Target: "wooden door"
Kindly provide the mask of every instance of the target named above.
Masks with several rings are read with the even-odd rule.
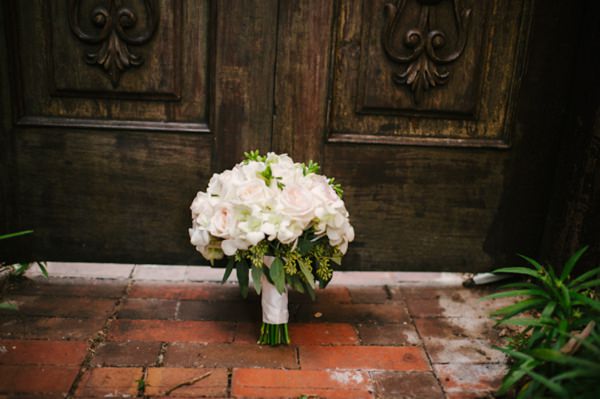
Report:
[[[20,240],[25,246],[22,254],[50,260],[164,263],[198,263],[202,261],[189,243],[187,229],[190,224],[189,204],[197,191],[205,187],[213,171],[230,166],[249,148],[269,149],[271,139],[273,76],[277,20],[276,1],[98,0],[44,1],[31,0],[2,2],[2,61],[3,139],[13,150],[3,154],[3,162],[11,165],[3,175],[3,212],[7,217],[2,230],[35,229],[33,238]]]
[[[569,105],[569,76],[577,41],[577,23],[582,8],[565,4],[538,4],[525,0],[341,0],[336,2],[280,1],[275,97],[274,148],[300,159],[315,158],[324,165],[324,172],[345,186],[345,198],[357,236],[344,261],[349,268],[367,270],[485,271],[512,261],[516,252],[536,255],[542,240],[555,167],[554,163],[564,115]]]
[[[196,191],[204,187],[212,173],[232,166],[249,148],[290,153],[298,161],[313,159],[323,163],[324,172],[345,185],[345,197],[357,233],[344,267],[363,270],[486,270],[509,259],[514,252],[537,253],[542,235],[568,85],[568,80],[576,35],[579,7],[556,3],[533,6],[531,0],[350,0],[328,1],[306,0],[206,1],[174,0],[4,1],[0,73],[2,85],[2,164],[7,167],[2,175],[3,231],[34,227],[36,236],[22,242],[27,255],[53,260],[152,263],[202,263],[188,242],[189,204]]]

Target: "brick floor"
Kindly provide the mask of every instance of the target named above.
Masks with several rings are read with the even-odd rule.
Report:
[[[87,343],[81,342],[22,340],[0,340],[0,364],[10,365],[13,364],[25,365],[29,364],[34,365],[56,365],[77,366],[81,363],[87,352]]]
[[[174,390],[168,397],[256,398],[297,397],[350,398],[396,398],[449,399],[487,397],[498,387],[506,369],[504,356],[490,347],[502,341],[488,316],[489,310],[507,303],[502,301],[480,302],[479,298],[488,292],[454,287],[359,285],[334,285],[318,292],[316,302],[295,293],[290,294],[290,346],[269,347],[256,344],[260,327],[260,297],[251,291],[248,301],[240,298],[238,286],[177,280],[189,274],[188,268],[145,267],[122,272],[112,265],[109,279],[89,279],[93,272],[78,265],[72,277],[66,264],[58,264],[56,269],[62,277],[38,278],[10,287],[7,298],[21,306],[18,312],[0,311],[0,398],[59,398],[70,392],[73,397],[165,397],[166,392],[179,384],[188,383]],[[196,382],[189,382],[207,373],[211,374]]]
[[[233,373],[232,394],[236,397],[266,398],[297,397],[304,395],[312,397],[320,397],[346,399],[351,398],[372,398],[368,374],[364,372],[356,371],[310,370],[286,370],[264,369],[235,369]]]
[[[300,360],[300,364],[303,369],[355,369],[378,370],[419,371],[423,371],[429,369],[424,351],[418,347],[353,346],[339,347],[324,347],[307,346],[299,348]]]
[[[149,368],[146,380],[145,395],[158,396],[165,395],[166,391],[184,382],[192,381],[197,378],[204,377],[196,383],[178,388],[170,393],[169,397],[187,397],[192,398],[201,397],[223,397],[227,396],[228,384],[228,373],[227,369],[192,368]]]
[[[138,391],[138,381],[142,379],[143,373],[142,368],[95,368],[87,371],[83,376],[79,384],[75,397],[129,397],[136,396]]]
[[[215,344],[209,345],[193,343],[183,343],[179,342],[168,345],[163,363],[167,366],[184,367],[202,367],[217,368],[221,367],[228,368],[239,367],[290,368],[298,368],[296,349],[292,346],[284,346],[272,347],[253,344],[241,344],[237,345],[227,344]]]

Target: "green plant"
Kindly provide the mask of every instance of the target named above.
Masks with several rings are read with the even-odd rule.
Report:
[[[11,269],[10,272],[12,277],[22,277],[25,273],[31,266],[31,263],[27,263],[21,262],[7,265],[3,261],[0,265],[1,266],[9,267]],[[11,233],[0,235],[0,240],[8,239],[33,233],[33,230],[25,230],[19,232]],[[35,262],[38,266],[43,275],[47,278],[48,274],[45,264],[42,262]]]
[[[496,348],[507,354],[512,359],[512,365],[498,393],[502,396],[512,390],[520,398],[554,397],[567,398],[596,397],[600,396],[587,396],[588,393],[598,393],[597,380],[600,375],[600,366],[597,355],[590,357],[589,353],[600,348],[600,341],[595,330],[600,320],[600,303],[597,299],[597,290],[600,285],[600,266],[573,278],[571,274],[576,264],[588,248],[584,247],[575,253],[565,264],[560,275],[550,266],[545,266],[531,258],[519,255],[529,263],[529,267],[510,267],[498,269],[494,273],[511,273],[527,277],[528,281],[508,284],[500,287],[508,290],[490,295],[485,298],[517,297],[519,301],[492,312],[498,323],[520,326],[523,330],[515,335],[506,347]],[[577,351],[583,346],[585,351]]]
[[[0,269],[5,268],[9,270],[9,278],[22,278],[27,270],[31,267],[31,263],[20,262],[12,264],[5,264],[4,262],[0,262]],[[0,235],[0,240],[3,240],[26,235],[33,233],[33,230],[25,230],[22,231]],[[9,302],[0,302],[0,309],[9,310],[18,310],[17,306]],[[45,264],[42,262],[36,262],[42,273],[48,279],[48,273]]]

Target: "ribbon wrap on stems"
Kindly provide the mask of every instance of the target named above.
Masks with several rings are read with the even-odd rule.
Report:
[[[287,287],[283,293],[279,293],[276,287],[263,274],[261,278],[261,283],[262,287],[261,298],[262,313],[263,323],[261,329],[261,334],[258,343],[272,345],[289,344],[290,342],[287,324],[289,320],[288,301],[288,292]],[[264,263],[265,267],[270,267],[274,259],[272,256],[264,256]]]

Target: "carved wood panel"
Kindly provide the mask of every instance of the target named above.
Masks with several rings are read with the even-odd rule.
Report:
[[[59,2],[33,1],[11,3],[9,9],[13,16],[12,45],[16,56],[14,69],[18,80],[18,124],[126,129],[208,132],[208,43],[210,19],[210,8],[207,1],[197,2],[178,0],[72,0]]]
[[[383,0],[363,1],[349,0],[340,2],[336,22],[333,77],[329,131],[329,142],[371,142],[375,143],[491,147],[507,147],[510,141],[509,133],[516,89],[523,62],[522,54],[527,40],[529,1],[423,0]]]

